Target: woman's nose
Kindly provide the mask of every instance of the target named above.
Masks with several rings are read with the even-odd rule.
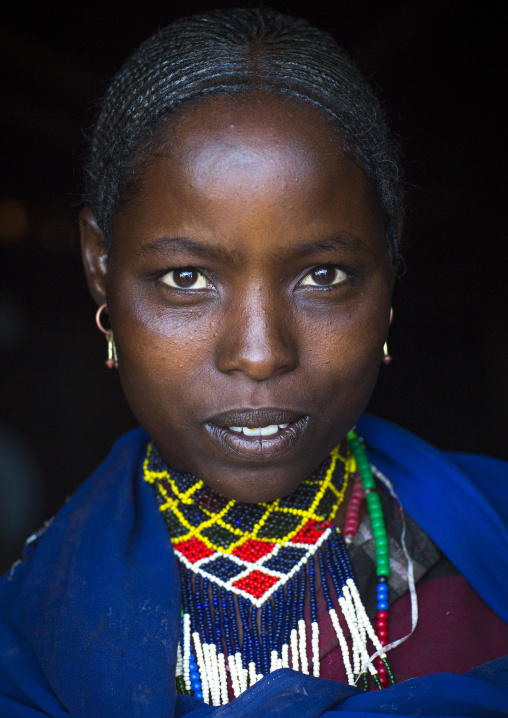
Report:
[[[222,329],[219,335],[217,367],[223,373],[242,372],[252,379],[258,381],[266,380],[275,375],[290,372],[297,366],[298,360],[296,341],[290,326],[290,317],[281,304],[269,298],[263,299],[258,291],[245,297],[239,302],[231,303],[226,312]]]

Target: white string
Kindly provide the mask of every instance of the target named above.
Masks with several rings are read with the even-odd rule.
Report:
[[[388,644],[375,652],[364,665],[362,665],[361,673],[365,672],[368,666],[378,657],[402,644],[412,635],[416,628],[418,621],[418,604],[414,576],[414,565],[408,551],[405,539],[406,533],[406,526],[404,510],[401,502],[390,480],[375,466],[371,464],[372,471],[374,475],[386,488],[392,497],[399,505],[401,512],[402,529],[401,536],[401,546],[407,562],[408,588],[409,588],[411,604],[411,629],[408,634]]]

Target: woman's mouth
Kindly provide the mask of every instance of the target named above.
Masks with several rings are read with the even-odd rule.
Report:
[[[233,411],[219,415],[206,422],[205,426],[213,440],[229,452],[245,458],[263,460],[274,457],[291,449],[301,437],[308,423],[309,417],[296,412],[281,410],[261,409]]]

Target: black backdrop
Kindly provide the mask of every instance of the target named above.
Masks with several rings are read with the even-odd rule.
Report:
[[[481,452],[508,458],[506,434],[508,410],[508,266],[505,131],[506,125],[503,24],[489,3],[473,5],[443,0],[345,0],[333,3],[273,0],[272,7],[302,15],[335,35],[378,89],[404,145],[409,186],[405,256],[408,269],[397,285],[390,349],[396,360],[382,370],[370,410],[410,429],[442,448]],[[206,9],[250,3],[146,0],[138,3],[90,0],[87,4],[11,2],[0,19],[0,59],[2,67],[0,218],[0,429],[29,452],[40,480],[27,485],[23,501],[34,504],[26,517],[27,527],[52,514],[104,456],[115,438],[135,423],[123,399],[116,375],[104,367],[105,342],[94,326],[94,306],[87,294],[78,252],[76,216],[79,205],[80,166],[85,150],[84,132],[90,123],[108,79],[133,47],[152,32],[177,17]],[[0,558],[6,564],[19,551],[19,538],[8,538]]]

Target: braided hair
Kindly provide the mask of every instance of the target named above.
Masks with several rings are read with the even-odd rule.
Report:
[[[159,141],[163,124],[177,111],[201,100],[216,95],[248,94],[256,90],[289,97],[313,105],[326,114],[340,137],[344,152],[356,162],[369,178],[383,220],[385,236],[394,262],[399,259],[397,227],[403,201],[398,144],[390,132],[383,109],[366,80],[349,57],[327,32],[317,29],[304,20],[263,7],[217,10],[175,21],[146,40],[125,63],[108,87],[91,139],[91,147],[85,170],[84,202],[93,212],[109,245],[115,210],[131,196],[139,180],[141,167]]]

